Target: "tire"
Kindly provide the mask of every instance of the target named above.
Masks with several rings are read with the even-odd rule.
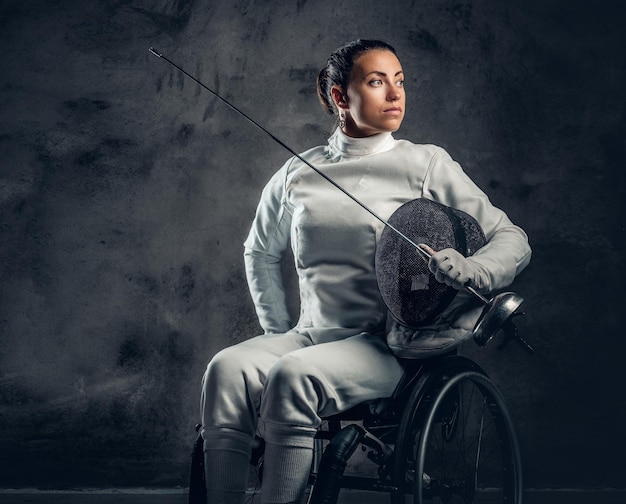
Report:
[[[407,403],[399,430],[394,458],[394,485],[398,490],[390,495],[392,504],[421,504],[425,502],[450,504],[491,503],[522,504],[522,479],[519,449],[511,419],[502,396],[491,380],[475,363],[462,357],[452,357],[445,360],[421,378]]]

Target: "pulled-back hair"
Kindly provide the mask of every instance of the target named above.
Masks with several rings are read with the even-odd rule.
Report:
[[[376,49],[388,50],[397,56],[395,49],[390,45],[380,40],[358,39],[339,48],[334,52],[330,56],[325,67],[319,72],[317,80],[317,88],[318,96],[323,108],[331,115],[336,113],[335,105],[332,98],[331,93],[332,87],[336,85],[340,87],[345,91],[347,87],[349,76],[356,59],[364,53]]]

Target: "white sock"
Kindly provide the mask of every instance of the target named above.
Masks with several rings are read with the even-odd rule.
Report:
[[[238,451],[222,450],[208,450],[204,452],[205,473],[208,504],[239,504],[243,503],[248,483],[248,478],[250,466],[250,459],[249,455]]]
[[[313,450],[309,448],[279,445],[267,443],[265,449],[261,498],[262,504],[287,504],[299,502],[303,496],[308,480],[311,467]]]

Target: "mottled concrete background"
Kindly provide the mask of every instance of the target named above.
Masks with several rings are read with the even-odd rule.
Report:
[[[196,424],[200,378],[206,361],[220,348],[258,333],[242,270],[242,245],[262,186],[289,154],[147,49],[152,45],[233,101],[298,151],[323,142],[333,126],[315,100],[315,76],[333,48],[360,36],[382,38],[397,46],[407,74],[408,116],[398,136],[444,146],[529,235],[536,255],[514,288],[526,297],[527,318],[519,325],[538,351],[532,358],[513,346],[505,350],[464,348],[491,372],[509,401],[523,449],[527,486],[624,486],[624,290],[624,184],[625,10],[621,1],[601,0],[275,1],[209,1],[181,0],[55,1],[3,0],[0,9],[0,196],[2,216],[0,248],[0,486],[78,487],[186,485],[187,462]]]

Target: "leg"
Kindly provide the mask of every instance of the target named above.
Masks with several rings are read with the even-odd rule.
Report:
[[[262,492],[262,503],[267,504],[282,504],[299,502],[305,489],[311,462],[314,435],[321,422],[321,417],[328,416],[350,408],[365,400],[390,396],[403,374],[403,369],[390,351],[383,338],[364,333],[347,339],[312,346],[289,353],[276,362],[269,374],[261,406],[261,422],[259,426],[267,444]]]
[[[215,355],[208,366],[202,381],[201,413],[203,427],[201,433],[204,440],[205,475],[209,504],[234,503],[242,501],[247,484],[251,447],[255,435],[261,395],[269,370],[283,354],[311,345],[309,338],[297,333],[288,333],[281,335],[263,335],[225,349]]]

